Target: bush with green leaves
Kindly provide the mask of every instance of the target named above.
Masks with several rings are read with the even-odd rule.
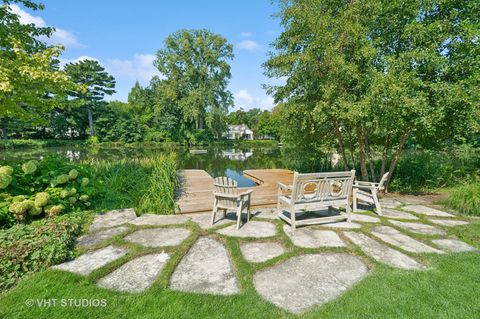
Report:
[[[27,225],[21,224],[15,225],[11,228],[0,231],[0,292],[10,288],[16,284],[18,280],[27,274],[44,270],[53,265],[57,264],[74,257],[73,251],[77,236],[81,233],[82,226],[91,215],[82,213],[73,213],[73,214],[35,221]]]
[[[88,171],[82,167],[71,163],[64,159],[57,157],[47,157],[39,161],[31,160],[21,164],[0,166],[0,227],[8,227],[17,222],[24,222],[43,217],[52,217],[67,212],[88,209],[91,205],[90,199],[96,197],[97,189],[90,181]]]

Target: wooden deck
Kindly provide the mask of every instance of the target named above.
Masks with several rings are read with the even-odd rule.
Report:
[[[213,194],[214,188],[213,183],[213,179],[205,170],[193,170],[189,169],[182,171],[183,187],[178,197],[177,202],[178,209],[177,213],[189,213],[211,211],[213,208]],[[255,187],[242,188],[242,190],[252,189],[252,206],[260,207],[261,206],[271,206],[276,204],[277,200],[277,182],[281,182],[287,184],[292,184],[293,172],[289,170],[281,169],[259,169],[257,170],[245,170],[244,175],[259,184]]]

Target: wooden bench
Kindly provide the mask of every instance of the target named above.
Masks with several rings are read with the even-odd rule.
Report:
[[[326,223],[338,221],[350,221],[352,187],[355,176],[355,171],[319,173],[301,174],[295,171],[292,185],[286,185],[278,182],[278,197],[277,208],[279,211],[279,218],[290,224],[292,229],[295,230],[296,226]],[[315,218],[296,220],[296,212],[313,211],[328,207],[329,214],[333,208],[337,209],[343,206],[347,212]],[[284,207],[288,211],[283,211]]]

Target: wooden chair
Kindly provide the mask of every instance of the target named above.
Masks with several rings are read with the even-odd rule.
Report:
[[[374,204],[376,208],[377,215],[382,215],[382,209],[378,197],[378,193],[384,191],[385,187],[385,183],[389,175],[389,171],[382,176],[382,177],[379,183],[359,181],[355,181],[353,187],[353,211],[356,212],[357,210],[357,205],[358,201],[366,202],[370,204]]]
[[[236,228],[239,229],[242,212],[246,207],[247,211],[247,223],[250,219],[251,194],[254,190],[248,190],[240,194],[237,186],[237,182],[227,177],[218,177],[214,179],[215,192],[214,190],[214,202],[211,223],[212,226],[215,221],[215,216],[219,209],[224,211],[223,217],[225,218],[228,209],[236,210],[237,216],[237,223]]]
[[[290,224],[293,232],[296,226],[325,223],[345,220],[350,221],[351,201],[353,180],[355,176],[355,171],[304,174],[294,172],[293,184],[289,186],[278,182],[278,198],[277,207],[279,211],[279,218]],[[328,208],[329,212],[334,208],[338,208],[342,206],[346,207],[346,214],[324,216],[310,219],[296,220],[296,212],[318,210],[322,208]],[[281,208],[284,207],[288,208],[289,215]]]

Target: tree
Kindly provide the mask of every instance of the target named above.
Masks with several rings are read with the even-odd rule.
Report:
[[[63,50],[63,46],[48,46],[38,38],[42,36],[50,37],[54,29],[46,27],[38,27],[33,24],[20,24],[19,16],[10,11],[9,3],[20,3],[33,10],[42,10],[43,6],[27,0],[16,0],[10,1],[4,0],[0,8],[0,119],[3,136],[7,140],[7,129],[8,123],[12,118],[28,120],[32,123],[41,123],[50,110],[54,107],[57,100],[52,98],[55,95],[65,94],[66,89],[73,87],[66,74],[58,69],[58,58]]]
[[[281,10],[279,16],[285,29],[273,44],[276,51],[264,65],[268,76],[289,78],[285,85],[267,87],[278,102],[283,102],[283,112],[293,130],[286,129],[282,136],[288,140],[314,144],[319,140],[335,145],[343,160],[343,168],[359,167],[363,179],[377,179],[380,175],[375,172],[375,148],[383,148],[380,174],[388,170],[393,173],[407,141],[413,138],[417,141],[428,140],[441,142],[466,133],[467,126],[478,131],[479,95],[474,85],[479,81],[479,40],[478,3],[452,0],[432,1],[401,0],[387,1],[374,0],[360,1],[295,0],[280,2]],[[299,131],[303,139],[294,138]],[[351,152],[349,161],[347,154],[348,148]]]
[[[105,94],[108,95],[115,93],[115,79],[105,71],[98,61],[90,60],[83,60],[78,62],[65,64],[64,71],[69,75],[73,82],[86,87],[86,90],[79,90],[69,91],[68,94],[74,99],[70,102],[77,108],[84,109],[88,118],[89,132],[90,136],[94,136],[95,134],[93,113],[98,106],[102,104]]]
[[[154,64],[165,78],[157,81],[155,85],[156,98],[162,102],[160,109],[166,108],[170,110],[176,110],[181,117],[181,131],[194,131],[205,127],[219,138],[224,128],[223,120],[229,107],[233,102],[232,93],[226,89],[231,76],[230,67],[227,61],[233,58],[233,52],[232,45],[224,38],[207,30],[179,30],[166,38],[163,49],[158,50]]]

